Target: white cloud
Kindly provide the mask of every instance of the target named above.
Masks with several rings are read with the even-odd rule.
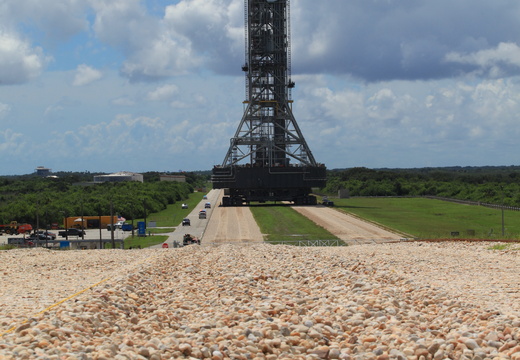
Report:
[[[8,104],[0,103],[0,118],[7,116],[11,109],[11,108]]]
[[[132,106],[136,104],[135,101],[127,97],[120,97],[113,100],[112,99],[112,104],[119,106]]]
[[[23,40],[16,33],[9,33],[0,29],[0,85],[17,84],[28,81],[40,75],[44,68],[51,59],[43,54],[42,48],[36,47],[31,47],[29,43]]]
[[[44,114],[46,116],[50,116],[56,113],[62,112],[64,109],[64,107],[60,105],[52,105],[50,106],[49,106],[45,109]]]
[[[479,50],[479,51],[467,54],[463,54],[458,52],[451,52],[446,55],[446,61],[456,62],[466,64],[477,65],[483,67],[489,67],[501,63],[511,64],[516,66],[520,66],[520,47],[514,43],[506,43],[500,42],[496,48]]]
[[[6,129],[0,132],[0,150],[3,154],[8,155],[16,155],[21,153],[26,146],[26,142],[22,133],[16,132],[10,129]]]
[[[73,83],[74,86],[83,86],[89,84],[102,78],[102,72],[98,70],[84,64],[80,64],[77,68],[75,76]]]
[[[37,28],[41,31],[41,35],[45,37],[45,42],[53,44],[59,41],[63,41],[80,32],[88,29],[88,23],[85,12],[87,8],[89,0],[62,0],[58,1],[46,0],[19,0],[15,1],[7,1],[3,2],[0,16],[2,23],[16,28],[15,21],[22,19],[30,26]]]
[[[502,67],[507,66],[513,66],[516,68],[520,69],[520,47],[515,43],[509,43],[501,42],[494,48],[485,49],[470,53],[451,52],[445,55],[445,61],[449,62],[472,65],[485,70],[487,69],[492,77],[497,77],[502,76],[508,72],[503,71]]]
[[[178,93],[179,90],[177,86],[172,84],[168,84],[157,88],[154,90],[148,93],[147,98],[152,101],[163,101],[171,99],[174,95]]]

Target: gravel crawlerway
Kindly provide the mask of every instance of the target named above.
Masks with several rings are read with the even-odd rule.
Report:
[[[178,249],[51,252],[46,250],[23,250],[0,252],[1,283],[0,312],[0,359],[169,359],[180,358],[203,359],[408,359],[412,360],[445,359],[520,359],[520,309],[518,275],[520,268],[518,251],[488,251],[489,244],[447,243],[396,243],[333,248],[301,248],[260,244],[245,245],[191,246]],[[41,313],[49,304],[97,283],[99,284]],[[10,291],[18,288],[28,290],[8,294],[3,290],[8,283]],[[59,276],[59,281],[52,281],[52,274]],[[46,291],[49,299],[41,298]]]

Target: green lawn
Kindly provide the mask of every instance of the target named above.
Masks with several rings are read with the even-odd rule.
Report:
[[[354,214],[358,216],[419,238],[447,238],[456,237],[460,238],[503,239],[520,239],[520,212],[507,210],[504,211],[504,236],[502,236],[502,211],[498,209],[487,208],[482,206],[463,205],[444,201],[421,198],[351,198],[347,199],[334,199],[335,207],[339,210]],[[454,236],[451,232],[458,232],[459,236]]]
[[[160,235],[151,235],[153,236],[140,237],[134,236],[136,237],[129,237],[125,239],[124,244],[125,249],[134,248],[144,248],[163,243],[163,242],[167,240],[168,236]]]
[[[151,214],[147,217],[146,222],[155,221],[157,227],[168,227],[177,226],[181,223],[183,218],[185,218],[202,199],[202,197],[207,193],[198,192],[190,194],[189,199],[182,201],[177,202],[171,205],[168,205],[166,209],[156,213]],[[184,202],[188,205],[188,209],[182,209],[181,206]],[[138,221],[144,221],[143,218],[134,220],[134,224],[136,225]]]
[[[256,221],[260,228],[265,240],[272,243],[277,243],[281,241],[294,240],[328,240],[337,239],[337,237],[300,214],[288,206],[279,205],[275,206],[264,205],[266,206],[251,206],[250,208]]]

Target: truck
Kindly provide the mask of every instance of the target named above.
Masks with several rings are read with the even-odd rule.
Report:
[[[61,231],[60,230],[58,234],[60,237],[79,236],[85,235],[85,231],[75,228],[69,228],[69,229]]]
[[[124,223],[124,221],[117,221],[117,222],[113,224],[114,226],[114,230],[119,229],[121,229]],[[107,225],[107,230],[110,231],[111,231],[112,228],[112,224],[110,223],[108,224]]]
[[[12,235],[30,233],[33,229],[31,225],[29,224],[18,224],[17,221],[11,221],[10,224],[4,225],[0,225],[0,231],[4,233]]]
[[[132,224],[127,223],[124,221],[118,221],[118,222],[114,224],[114,230],[119,229],[123,230],[124,231],[132,231],[133,229],[133,228]],[[112,225],[113,224],[108,224],[107,226],[107,230],[110,231],[111,231]]]

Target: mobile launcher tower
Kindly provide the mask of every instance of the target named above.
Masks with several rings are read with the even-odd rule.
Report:
[[[255,201],[259,202],[274,201],[289,201],[295,204],[316,205],[316,196],[310,196],[312,187],[324,187],[326,183],[326,167],[316,162],[296,122],[292,110],[291,90],[295,85],[290,78],[290,45],[289,0],[245,0],[246,63],[242,68],[246,75],[246,90],[245,111],[239,126],[234,136],[230,141],[230,147],[222,164],[214,167],[212,174],[213,188],[224,189],[223,206],[234,206]]]

